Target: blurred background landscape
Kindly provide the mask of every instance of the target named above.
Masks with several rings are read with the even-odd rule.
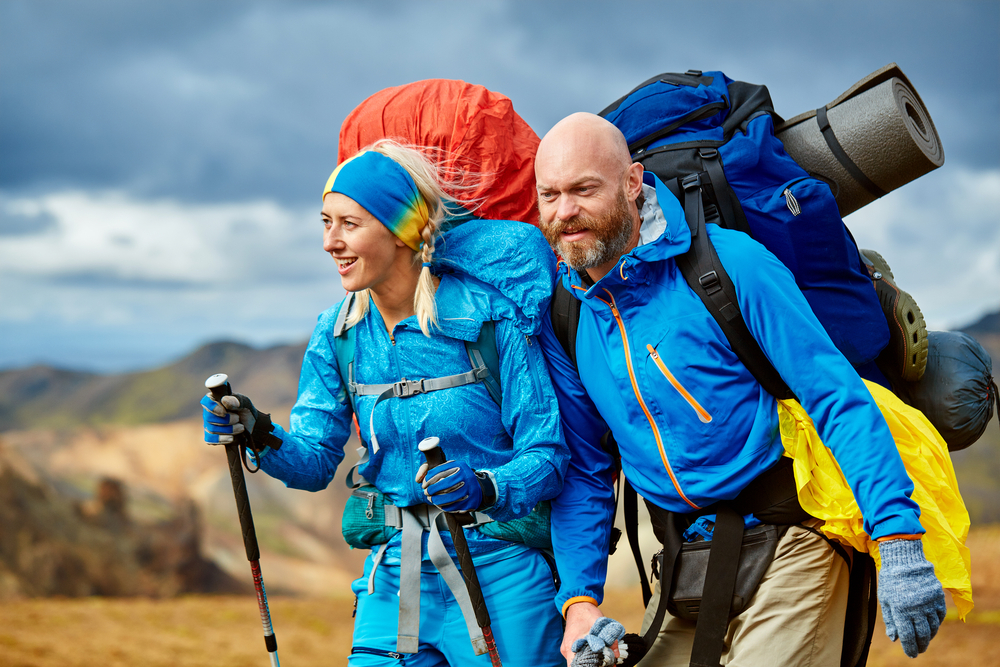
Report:
[[[890,262],[898,284],[917,298],[931,330],[965,330],[1000,360],[1000,26],[998,0],[715,1],[693,22],[690,2],[646,0],[622,5],[598,0],[452,2],[261,0],[138,2],[131,0],[0,0],[0,667],[120,665],[264,665],[267,661],[223,450],[203,445],[198,402],[206,376],[225,371],[237,390],[287,425],[303,350],[317,315],[344,295],[332,264],[320,249],[317,194],[334,164],[340,123],[360,101],[384,88],[427,78],[459,78],[501,92],[540,136],[571,111],[597,111],[655,73],[700,68],[768,86],[778,112],[786,118],[827,103],[871,72],[896,61],[922,97],[942,138],[945,165],[845,218],[860,247],[875,248]],[[290,490],[263,474],[246,475],[280,652],[286,666],[346,664],[353,620],[349,587],[366,555],[347,548],[338,525],[347,491],[342,472],[319,494]],[[976,609],[964,625],[951,616],[919,665],[992,664],[1000,617],[1000,429],[995,416],[979,443],[951,456],[974,525],[970,536]],[[605,611],[637,631],[641,617],[635,567],[625,547],[612,557]],[[878,625],[870,666],[911,664]],[[644,531],[644,554],[656,551],[651,533]]]

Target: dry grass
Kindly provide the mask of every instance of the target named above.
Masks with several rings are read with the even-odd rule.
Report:
[[[247,667],[267,665],[257,607],[253,597],[187,596],[168,600],[90,598],[86,599],[39,599],[8,601],[0,606],[0,667],[130,667],[134,666],[165,667]],[[879,621],[869,663],[870,667],[969,665],[996,664],[995,649],[1000,641],[1000,526],[975,529],[967,541],[973,555],[973,583],[977,607],[965,624],[950,615],[928,652],[914,663],[884,637],[884,628]],[[351,642],[353,599],[348,596],[332,598],[275,598],[270,601],[282,662],[293,667],[345,665]],[[638,631],[642,614],[637,587],[610,590],[604,606],[605,613],[621,620],[629,629]]]
[[[0,665],[7,667],[136,667],[251,667],[269,664],[255,598],[242,596],[229,597],[187,596],[168,600],[91,598],[87,599],[40,599],[9,602],[0,607]],[[282,663],[299,667],[346,664],[351,643],[353,598],[315,599],[279,598],[269,601]]]

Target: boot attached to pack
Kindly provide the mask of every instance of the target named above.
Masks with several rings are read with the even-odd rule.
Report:
[[[926,368],[928,355],[928,336],[923,316],[913,297],[896,286],[888,262],[875,250],[862,249],[861,254],[871,276],[883,310],[889,325],[890,335],[889,343],[880,355],[879,362],[891,376],[909,382],[921,380]]]

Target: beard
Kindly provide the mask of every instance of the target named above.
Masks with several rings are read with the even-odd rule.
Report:
[[[618,259],[626,251],[635,224],[630,204],[623,188],[619,191],[612,208],[599,216],[579,215],[567,221],[554,220],[551,224],[540,223],[540,227],[550,245],[563,260],[572,268],[579,271],[594,268]],[[568,228],[591,231],[595,238],[575,242],[563,242],[561,233]]]

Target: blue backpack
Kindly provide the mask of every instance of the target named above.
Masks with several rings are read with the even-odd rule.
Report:
[[[662,74],[649,79],[599,113],[623,132],[634,160],[659,177],[678,198],[687,211],[693,210],[690,194],[699,193],[705,221],[750,234],[789,268],[808,302],[836,346],[859,371],[872,363],[889,341],[888,325],[870,276],[856,244],[840,216],[835,197],[828,184],[804,171],[786,152],[774,133],[775,112],[766,86],[733,81],[720,72],[689,71],[684,74]]]

